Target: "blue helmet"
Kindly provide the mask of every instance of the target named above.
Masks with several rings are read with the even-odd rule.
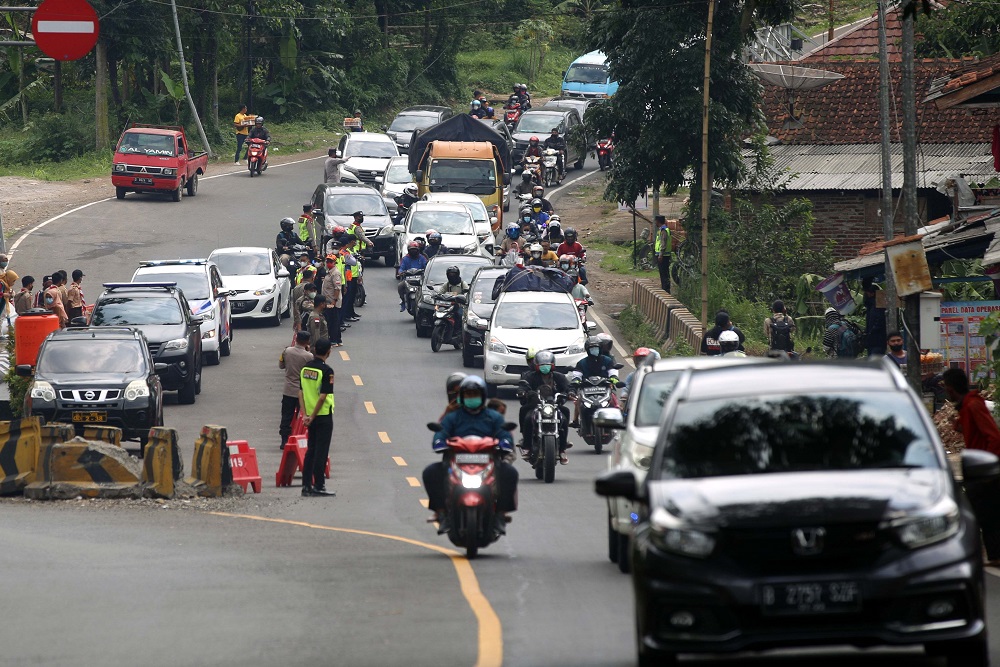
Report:
[[[520,236],[520,227],[514,223],[509,223],[505,231],[507,237],[513,240],[517,240]]]

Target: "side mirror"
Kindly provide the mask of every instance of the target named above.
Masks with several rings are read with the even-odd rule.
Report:
[[[591,321],[586,321],[585,328],[589,335],[597,330],[597,326],[595,322]]]
[[[617,408],[601,408],[594,413],[594,424],[600,427],[617,430],[621,430],[626,428],[623,412]]]
[[[507,432],[512,432],[518,428],[518,424],[513,422],[505,422],[503,425],[504,430],[509,431]]]
[[[497,217],[492,215],[489,219],[491,227],[495,227],[497,225],[498,221]]]
[[[1000,477],[1000,460],[996,455],[982,450],[966,449],[961,453],[961,462],[963,482],[980,481],[988,481]]]
[[[563,70],[561,74],[562,77],[565,77],[566,73],[566,70]]]
[[[201,325],[204,321],[205,320],[201,317],[192,317],[191,322],[196,325]]]
[[[402,225],[397,225],[399,224],[392,226],[392,230],[394,233],[401,234],[405,232],[405,227]]]
[[[287,269],[283,267],[278,270],[278,271],[276,275],[278,278],[286,278],[290,275]]]
[[[377,176],[374,178],[374,182],[381,184],[385,182],[384,181],[383,177],[379,176]]]
[[[71,318],[67,326],[70,328],[84,328],[88,326],[87,318],[82,316]]]
[[[169,369],[170,365],[165,363],[154,363],[154,371],[158,373],[164,372]]]
[[[15,372],[17,376],[22,377],[32,377],[32,366],[27,364],[22,365],[17,365],[15,368]]]
[[[441,424],[436,422],[429,422],[425,425],[429,430],[436,433],[441,430]]]
[[[595,481],[595,492],[599,495],[606,497],[621,497],[630,500],[637,500],[638,494],[636,480],[632,472],[628,471],[609,471],[599,476]]]
[[[509,185],[511,181],[511,175],[509,174],[504,174],[502,178],[503,184],[504,185]]]
[[[381,127],[383,131],[384,132],[388,132],[389,127],[387,126],[389,125],[382,125]]]
[[[319,208],[316,208],[312,209],[312,215],[315,217],[324,217],[324,213],[323,209]]]
[[[423,179],[424,174],[423,170],[417,170],[414,174],[414,178],[416,182],[421,182]]]

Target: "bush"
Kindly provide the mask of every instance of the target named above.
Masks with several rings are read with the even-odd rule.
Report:
[[[36,119],[26,129],[27,139],[21,146],[16,161],[25,163],[40,162],[58,162],[81,156],[92,146],[94,130],[92,124],[85,124],[80,116],[75,114],[62,115],[50,113]]]

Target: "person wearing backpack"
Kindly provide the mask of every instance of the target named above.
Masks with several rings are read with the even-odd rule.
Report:
[[[776,300],[772,305],[772,316],[765,319],[764,325],[766,338],[769,342],[769,350],[780,350],[786,352],[794,351],[793,335],[796,328],[794,321],[786,312],[784,304],[781,300]]]
[[[829,357],[842,358],[856,358],[861,350],[862,334],[855,325],[843,318],[837,310],[831,307],[825,311],[824,317],[825,321],[823,339],[823,347]]]

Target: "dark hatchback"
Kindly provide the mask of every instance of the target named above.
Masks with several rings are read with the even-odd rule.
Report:
[[[161,385],[143,335],[132,328],[100,327],[62,329],[52,333],[41,345],[32,381],[25,398],[25,414],[44,417],[45,421],[72,424],[80,434],[85,427],[94,425],[113,426],[122,429],[124,438],[146,443],[150,427],[163,426],[162,395]],[[17,366],[18,375],[31,376],[31,366]]]
[[[988,666],[981,539],[977,523],[960,484],[953,477],[935,427],[893,364],[828,362],[723,367],[685,371],[665,405],[650,472],[639,488],[629,471],[608,472],[597,480],[597,493],[637,500],[640,516],[631,551],[640,665],[674,664],[678,653],[725,652],[820,645],[923,645],[928,654],[945,656],[950,666]],[[968,449],[961,457],[965,484],[994,481],[1000,472],[996,456]]]
[[[453,255],[449,254],[436,256],[429,260],[422,278],[420,296],[417,305],[415,320],[416,332],[418,337],[429,337],[433,326],[434,309],[433,300],[433,294],[447,281],[446,272],[448,267],[455,266],[459,268],[462,280],[468,284],[475,272],[481,267],[492,265],[492,261],[488,258],[478,255]]]
[[[498,280],[502,280],[509,270],[505,267],[484,266],[478,270],[471,280],[467,307],[463,324],[463,366],[468,367],[474,367],[476,357],[484,354],[484,338],[489,326],[496,300],[493,296],[493,290]]]
[[[178,403],[193,404],[201,390],[202,360],[201,331],[202,318],[193,316],[190,307],[181,290],[173,283],[104,283],[105,290],[96,301],[90,323],[92,327],[109,326],[119,327],[126,326],[135,328],[144,333],[152,359],[157,365],[163,389],[178,391]]]

